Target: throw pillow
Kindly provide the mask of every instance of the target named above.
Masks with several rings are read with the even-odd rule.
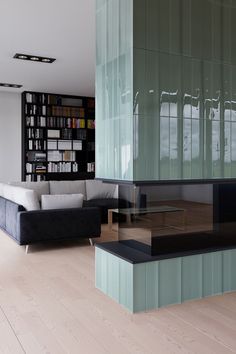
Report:
[[[50,209],[62,209],[77,208],[81,208],[83,204],[83,195],[81,194],[62,194],[60,195],[42,195],[42,208],[43,210]]]

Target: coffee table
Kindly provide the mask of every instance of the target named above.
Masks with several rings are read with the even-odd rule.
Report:
[[[113,220],[113,213],[121,214],[126,216],[126,222],[129,224],[133,223],[132,222],[132,217],[142,219],[142,215],[144,217],[145,214],[161,214],[162,216],[162,224],[167,227],[170,227],[178,229],[185,229],[186,223],[186,209],[174,207],[172,206],[164,205],[162,206],[151,207],[143,208],[137,208],[115,209],[109,209],[108,212],[108,226],[110,230],[112,230]],[[181,227],[173,225],[168,225],[166,222],[166,214],[171,213],[177,213],[177,212],[182,214],[182,225]],[[146,216],[145,219],[146,221]]]

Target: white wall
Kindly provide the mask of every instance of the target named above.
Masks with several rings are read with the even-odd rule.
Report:
[[[4,92],[0,91],[0,182],[16,181],[21,180],[21,95],[17,93],[12,93]]]
[[[181,200],[182,193],[181,186],[182,185],[163,185],[159,186],[155,186],[143,187],[141,189],[141,193],[147,194],[147,198],[148,202],[158,201],[171,200]]]
[[[201,203],[212,204],[213,202],[213,186],[211,185],[205,185],[201,184],[203,185],[187,185],[182,187],[182,199],[188,201],[198,202]]]
[[[183,200],[197,202],[201,203],[212,204],[213,200],[213,194],[212,185],[196,185],[167,185],[144,187],[141,188],[141,193],[147,194],[148,201]]]

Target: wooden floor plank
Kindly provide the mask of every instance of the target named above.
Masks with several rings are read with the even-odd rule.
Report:
[[[21,353],[38,354],[42,353],[71,354],[167,354],[171,353],[175,354],[194,353],[209,354],[214,353],[218,354],[236,353],[236,293],[228,294],[190,302],[180,305],[171,306],[167,308],[133,315],[95,288],[94,283],[94,247],[89,246],[88,240],[45,244],[31,246],[29,254],[25,254],[24,250],[0,231],[0,308],[0,353],[15,354]],[[117,234],[104,228],[102,240],[112,240],[117,238]]]
[[[0,353],[9,354],[20,354],[24,353],[23,347],[22,346],[19,340],[13,330],[9,322],[6,318],[2,310],[0,308]]]

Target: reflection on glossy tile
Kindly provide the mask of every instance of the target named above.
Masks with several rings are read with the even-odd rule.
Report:
[[[236,177],[236,43],[235,39],[236,23],[236,7],[224,6],[226,2],[199,0],[97,0],[97,68],[96,72],[97,122],[97,177],[104,177],[134,180],[185,179]],[[233,1],[227,1],[228,6]]]
[[[133,180],[133,110],[132,106],[133,104],[132,53],[132,34],[133,30],[132,25],[132,2],[129,0],[112,1],[104,0],[97,0],[96,15],[97,29],[96,33],[97,37],[96,84],[96,176],[101,178]]]

